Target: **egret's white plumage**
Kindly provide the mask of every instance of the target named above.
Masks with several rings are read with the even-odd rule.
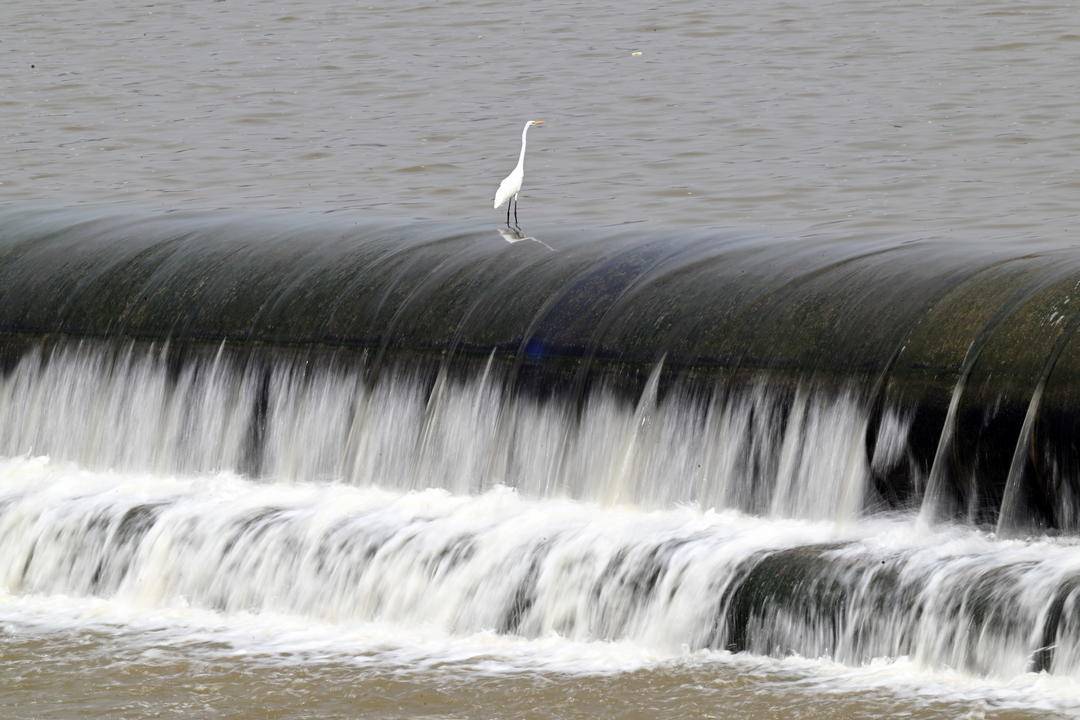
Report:
[[[524,175],[524,162],[527,139],[527,133],[530,127],[542,125],[544,120],[528,120],[523,129],[521,139],[521,148],[518,163],[512,171],[500,184],[495,195],[493,209],[497,209],[509,201],[513,200],[515,220],[517,222],[517,197],[521,189]],[[508,204],[507,215],[507,225],[509,225],[510,206]]]
[[[519,162],[518,166],[505,178],[501,182],[495,194],[493,209],[497,209],[513,197],[518,194],[521,188],[523,180],[523,165]]]

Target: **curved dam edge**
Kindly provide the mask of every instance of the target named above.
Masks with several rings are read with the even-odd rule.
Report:
[[[1070,326],[1080,273],[1080,250],[921,242],[830,242],[821,238],[793,240],[701,232],[544,230],[544,242],[507,242],[497,231],[434,223],[373,221],[329,214],[160,213],[125,211],[0,209],[0,331],[8,335],[45,335],[344,348],[392,356],[405,353],[510,358],[527,363],[648,369],[663,356],[668,372],[700,374],[771,370],[872,377],[888,370],[891,380],[917,382],[948,393],[973,348],[981,366],[993,366],[994,382],[1027,384],[1043,370],[1047,353]],[[1055,385],[1072,384],[1075,373],[1059,372]],[[1066,351],[1057,364],[1072,365]]]
[[[0,352],[7,367],[30,348],[80,337],[154,344],[166,341],[180,364],[185,353],[228,347],[230,352],[329,358],[336,363],[359,357],[373,371],[405,362],[471,374],[490,361],[509,369],[516,388],[581,398],[594,383],[621,389],[635,400],[662,359],[659,389],[759,381],[792,386],[802,382],[856,389],[873,408],[894,407],[911,416],[911,457],[877,479],[883,495],[909,499],[931,484],[946,512],[986,520],[1007,496],[1017,516],[1035,515],[1040,526],[1071,525],[1048,499],[1075,493],[1080,461],[1072,440],[1078,433],[1080,358],[1076,345],[1080,249],[1066,246],[880,240],[781,239],[722,231],[663,231],[621,227],[587,231],[547,226],[525,239],[462,224],[376,220],[356,216],[306,213],[166,213],[119,209],[7,208],[0,208]],[[967,485],[974,473],[983,487],[974,497]]]

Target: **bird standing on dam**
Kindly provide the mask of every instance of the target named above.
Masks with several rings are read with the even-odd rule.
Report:
[[[517,164],[510,174],[501,182],[495,194],[493,208],[496,209],[507,202],[507,215],[506,224],[510,228],[510,212],[512,203],[514,214],[514,226],[518,226],[517,208],[518,202],[518,195],[521,189],[524,175],[524,162],[526,149],[527,133],[530,127],[543,125],[543,120],[536,119],[527,121],[522,131],[521,142],[521,148]]]

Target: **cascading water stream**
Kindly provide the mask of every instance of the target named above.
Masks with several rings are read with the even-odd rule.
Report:
[[[668,658],[699,654],[803,657],[857,668],[909,661],[925,671],[1009,685],[1021,677],[1080,677],[1079,459],[1073,448],[1077,400],[1074,302],[1080,258],[987,250],[976,257],[950,248],[799,246],[701,235],[681,243],[613,232],[596,242],[548,236],[552,249],[491,247],[491,238],[459,229],[301,218],[275,223],[232,218],[71,219],[14,212],[1,218],[0,302],[0,608],[26,597],[91,600],[144,613],[202,611],[223,618],[255,616],[345,628],[371,624],[432,629],[447,636],[622,643]]]
[[[0,382],[0,455],[43,455],[96,469],[182,474],[226,471],[257,474],[269,480],[322,480],[399,490],[439,487],[461,495],[505,484],[535,498],[558,497],[659,508],[682,502],[787,517],[849,521],[860,516],[869,470],[865,453],[866,416],[854,394],[798,389],[793,402],[763,386],[730,393],[719,387],[709,400],[689,399],[678,393],[657,399],[658,363],[637,404],[602,389],[592,392],[580,411],[560,400],[510,399],[490,366],[475,380],[455,381],[440,372],[430,385],[420,375],[404,371],[371,383],[361,370],[314,369],[302,361],[266,368],[234,363],[222,350],[191,362],[172,378],[164,350],[143,352],[130,347],[117,354],[91,342],[77,347],[28,354]],[[906,428],[893,416],[883,426],[883,444],[901,442]],[[73,428],[67,418],[83,418]]]
[[[155,608],[184,603],[221,612],[281,612],[325,622],[433,623],[447,633],[497,632],[534,638],[554,634],[576,640],[626,640],[669,651],[679,647],[818,657],[859,665],[875,658],[910,656],[926,666],[1004,677],[1039,669],[1069,675],[1080,672],[1080,626],[1069,615],[1080,589],[1080,566],[1073,543],[1053,541],[1001,543],[975,530],[944,527],[931,531],[908,514],[875,517],[866,447],[867,415],[857,395],[800,387],[791,395],[772,396],[767,385],[715,392],[706,403],[676,392],[657,397],[658,366],[637,404],[595,388],[577,414],[558,400],[509,399],[491,365],[474,381],[454,381],[443,371],[429,384],[413,373],[384,374],[373,385],[360,373],[283,362],[269,371],[234,361],[223,348],[171,374],[165,349],[112,351],[94,342],[26,355],[0,382],[0,448],[7,457],[49,456],[3,461],[0,500],[1,583],[7,592],[106,597]],[[908,426],[899,414],[888,411],[878,428],[876,464],[902,457]],[[241,478],[253,452],[261,457],[258,477]],[[262,447],[252,448],[254,422],[263,422]],[[64,420],[75,414],[86,421],[75,428]]]
[[[846,526],[825,522],[758,519],[732,512],[704,512],[691,508],[650,513],[562,500],[528,500],[503,487],[477,495],[453,495],[434,489],[411,494],[333,485],[265,485],[224,475],[146,484],[143,477],[76,471],[40,460],[8,460],[1,468],[6,480],[0,499],[1,582],[7,592],[106,597],[148,608],[189,605],[226,613],[273,612],[333,623],[384,622],[433,625],[445,633],[465,634],[491,630],[530,638],[554,634],[574,640],[629,640],[667,652],[683,647],[827,658],[858,665],[876,658],[910,656],[925,665],[1005,678],[1036,669],[1069,676],[1080,672],[1080,624],[1071,619],[1080,595],[1080,563],[1074,545],[1044,542],[1003,544],[962,528],[926,533],[907,519],[879,519]]]

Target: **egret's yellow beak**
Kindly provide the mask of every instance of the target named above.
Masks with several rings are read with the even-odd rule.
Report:
[[[537,126],[543,125],[545,120],[539,119],[535,120],[532,120],[532,125]]]

